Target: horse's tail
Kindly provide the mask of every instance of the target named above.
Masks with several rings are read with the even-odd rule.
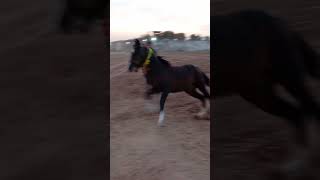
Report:
[[[205,82],[206,85],[210,87],[210,80],[207,75],[203,72],[201,72],[204,78]]]
[[[300,46],[302,50],[304,58],[304,63],[306,67],[309,74],[315,78],[316,78],[320,79],[320,54],[313,49],[301,36],[300,39]]]
[[[205,85],[206,85],[210,87],[210,80],[207,75],[203,72],[197,67],[192,65],[186,65],[191,68],[193,69],[191,70],[195,70],[196,74],[195,74],[198,80],[200,78],[202,82],[204,80]]]

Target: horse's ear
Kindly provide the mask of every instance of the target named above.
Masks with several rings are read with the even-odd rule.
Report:
[[[134,49],[135,47],[135,49],[140,48],[141,45],[139,40],[137,39],[135,39]]]

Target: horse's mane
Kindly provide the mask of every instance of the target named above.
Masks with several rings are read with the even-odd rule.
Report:
[[[162,58],[164,57],[160,56],[157,56],[157,59],[163,64],[168,67],[172,67],[171,66],[170,62]]]

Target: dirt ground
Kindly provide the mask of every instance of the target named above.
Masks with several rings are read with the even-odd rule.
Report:
[[[199,111],[200,101],[197,100],[183,93],[170,94],[167,100],[165,108],[166,115],[164,127],[157,127],[158,114],[158,109],[153,112],[145,110],[144,92],[145,90],[145,80],[140,70],[138,73],[129,73],[127,70],[128,66],[129,54],[119,53],[111,53],[110,72],[110,148],[111,180],[208,180],[210,177],[210,120],[197,120],[192,116]],[[172,52],[168,53],[158,52],[163,56],[169,60],[173,65],[180,65],[190,63],[199,66],[208,76],[210,72],[209,52]],[[154,96],[152,103],[158,106],[159,96]]]

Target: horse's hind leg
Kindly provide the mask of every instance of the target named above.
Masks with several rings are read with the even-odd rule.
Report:
[[[305,114],[308,115],[315,116],[320,123],[320,110],[319,106],[312,96],[310,92],[309,93],[303,81],[293,81],[293,82],[285,84],[284,85],[285,89],[296,98],[299,102],[304,111]]]
[[[304,114],[309,118],[305,120],[310,120],[309,117],[315,118],[316,121],[318,126],[320,125],[320,107],[318,103],[314,100],[314,98],[308,88],[305,81],[305,77],[304,74],[300,73],[302,71],[297,71],[301,69],[299,69],[295,71],[297,73],[286,73],[281,82],[281,83],[284,87],[299,103]],[[310,121],[306,121],[307,124]]]
[[[204,107],[206,110],[207,111],[211,110],[210,109],[210,96],[206,89],[204,84],[202,84],[198,86],[198,88],[203,94],[205,98],[204,100],[205,102]]]
[[[284,85],[286,90],[297,99],[300,104],[301,107],[304,114],[307,115],[307,119],[304,123],[307,127],[305,131],[308,138],[310,147],[316,149],[309,149],[315,151],[319,151],[320,145],[318,141],[319,137],[320,119],[320,108],[319,106],[312,96],[311,92],[309,92],[307,87],[302,77],[304,76],[300,76],[300,78],[296,77],[295,79],[282,84]],[[310,124],[311,120],[315,120],[315,125],[314,123]]]
[[[274,92],[271,87],[261,87],[256,89],[252,89],[252,91],[239,94],[248,101],[254,104],[264,111],[274,115],[282,117],[288,120],[289,123],[297,130],[295,136],[296,134],[296,142],[299,148],[294,150],[298,153],[298,157],[296,157],[291,161],[284,166],[284,170],[288,173],[294,172],[299,173],[298,169],[302,167],[304,161],[307,154],[306,153],[305,148],[307,144],[306,142],[305,129],[303,121],[303,111],[280,98],[280,97],[274,94]]]
[[[206,100],[205,96],[204,96],[199,93],[194,89],[193,90],[187,91],[185,92],[187,93],[191,96],[198,99],[202,102],[202,107],[200,111],[197,115],[196,117],[200,118],[204,118],[204,117],[206,114]]]
[[[252,91],[244,93],[240,93],[241,96],[249,102],[251,102],[262,110],[273,115],[278,116],[279,116],[286,119],[293,127],[297,129],[297,143],[304,146],[306,145],[306,141],[305,136],[303,120],[303,112],[298,108],[292,105],[275,94],[273,90],[270,85],[270,87],[263,87],[256,89],[252,89]]]

